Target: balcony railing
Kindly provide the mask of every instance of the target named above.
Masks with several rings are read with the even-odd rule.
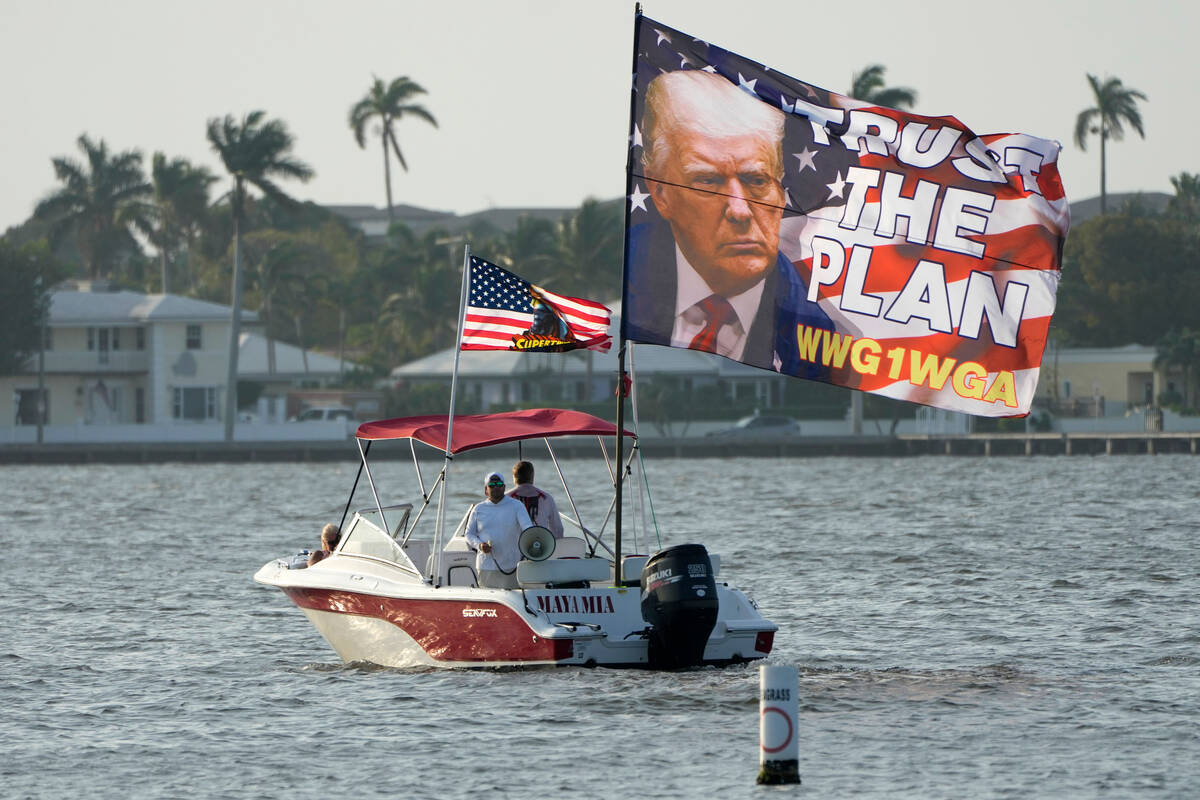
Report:
[[[52,373],[130,373],[147,372],[149,368],[149,359],[147,351],[76,351],[72,352],[54,351],[45,351],[45,371]],[[29,360],[29,366],[36,370],[37,356]]]

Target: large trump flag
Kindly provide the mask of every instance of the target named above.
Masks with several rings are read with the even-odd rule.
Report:
[[[1019,416],[1029,412],[1054,305],[1069,211],[1057,169],[1059,143],[1022,134],[976,134],[953,116],[930,117],[867,104],[806,83],[646,18],[638,17],[629,181],[629,234],[625,257],[623,335],[628,340],[709,351],[761,368],[960,412],[989,416]]]

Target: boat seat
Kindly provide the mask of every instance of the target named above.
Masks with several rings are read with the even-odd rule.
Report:
[[[587,549],[585,540],[579,537],[569,537],[565,536],[556,540],[553,558],[583,558]]]
[[[643,555],[629,555],[622,558],[623,574],[625,582],[640,582],[642,572],[646,563],[649,559],[649,556]]]
[[[477,579],[475,568],[475,553],[471,550],[443,549],[441,566],[442,572],[442,585],[451,586],[477,586]],[[425,570],[425,575],[429,575],[434,569],[432,554],[426,563]]]
[[[545,585],[549,587],[609,580],[612,575],[611,562],[603,558],[553,558],[540,561],[521,560],[517,565],[517,577],[520,585]]]

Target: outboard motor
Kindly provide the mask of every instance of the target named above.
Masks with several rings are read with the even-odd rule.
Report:
[[[648,560],[641,574],[641,609],[643,618],[652,626],[649,632],[649,659],[651,667],[671,669],[701,664],[705,647],[716,622],[719,604],[711,563],[704,545],[683,544],[660,551]]]

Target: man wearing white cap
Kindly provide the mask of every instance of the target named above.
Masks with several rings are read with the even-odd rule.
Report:
[[[479,587],[509,589],[519,588],[516,575],[516,566],[520,559],[519,538],[522,531],[534,526],[523,503],[505,495],[505,482],[497,471],[485,474],[485,492],[487,499],[475,505],[468,520],[465,536],[471,547],[477,551],[476,564]]]

